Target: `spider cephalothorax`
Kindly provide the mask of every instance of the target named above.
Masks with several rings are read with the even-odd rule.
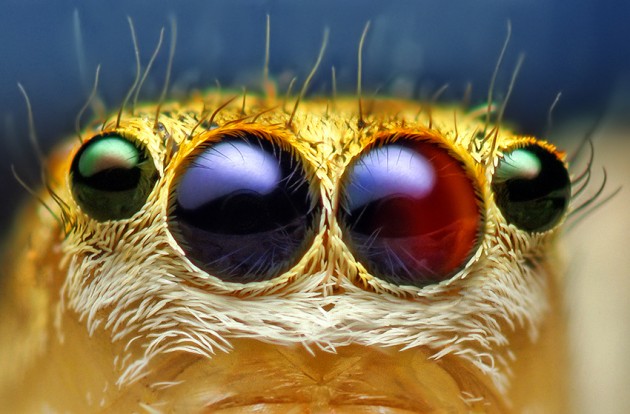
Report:
[[[54,191],[71,220],[62,241],[52,237],[40,253],[44,261],[47,249],[58,249],[60,265],[48,282],[61,287],[61,294],[49,295],[49,306],[57,311],[58,323],[48,340],[107,342],[109,367],[102,385],[105,405],[113,390],[132,399],[151,389],[145,405],[174,410],[182,401],[167,396],[190,387],[198,394],[198,404],[216,409],[276,401],[291,403],[287,387],[295,390],[296,404],[369,405],[415,410],[449,407],[465,410],[490,404],[500,411],[525,398],[514,380],[541,363],[522,358],[548,358],[545,348],[561,334],[548,325],[558,314],[552,244],[570,198],[568,175],[560,154],[549,144],[502,129],[483,134],[489,127],[475,115],[452,107],[427,109],[413,102],[375,100],[360,124],[355,100],[337,99],[334,113],[326,100],[303,101],[294,114],[270,106],[265,98],[250,95],[219,110],[210,121],[195,108],[220,107],[227,99],[213,92],[190,102],[164,104],[156,131],[151,107],[142,107],[83,135],[83,143],[73,144],[69,156],[53,167]],[[252,386],[242,397],[215,390],[235,375],[270,375],[284,363],[297,364],[296,358],[309,368],[324,360],[332,366],[321,382],[308,376],[306,367],[276,376],[278,394]],[[361,400],[371,381],[364,377],[379,358],[386,358],[395,378],[398,364],[419,363],[415,379],[400,375],[402,397],[387,387]],[[426,389],[414,390],[413,381],[428,375],[453,386],[424,384]],[[327,397],[305,397],[314,385],[325,388]],[[67,334],[68,324],[77,324],[78,333]],[[253,363],[243,356],[260,353]],[[214,374],[198,379],[207,368]]]
[[[571,186],[563,154],[546,141],[518,134],[490,121],[491,105],[483,111],[383,98],[362,102],[361,97],[303,98],[309,77],[291,110],[273,95],[200,93],[188,100],[122,107],[117,114],[82,131],[79,139],[66,143],[50,158],[48,185],[39,205],[24,213],[28,224],[14,239],[3,304],[11,313],[0,326],[4,340],[0,351],[6,371],[0,378],[0,394],[13,410],[196,412],[497,412],[535,410],[558,413],[564,408],[565,345],[555,241],[570,204]]]

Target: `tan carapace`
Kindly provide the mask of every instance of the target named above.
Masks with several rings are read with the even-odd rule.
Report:
[[[304,99],[295,108],[274,97],[245,94],[234,100],[226,91],[200,94],[186,101],[164,103],[159,110],[153,104],[138,106],[88,128],[59,147],[47,161],[48,188],[22,214],[7,246],[0,309],[0,412],[111,413],[559,413],[566,412],[566,359],[565,324],[561,296],[561,267],[556,254],[557,237],[566,211],[547,225],[523,229],[523,219],[509,217],[511,199],[499,201],[496,185],[507,182],[522,165],[541,169],[522,148],[537,148],[564,166],[563,156],[547,143],[487,122],[486,112],[382,98],[364,101],[362,109],[356,97]],[[263,159],[295,166],[274,185],[298,175],[309,198],[306,229],[296,242],[287,230],[273,237],[294,242],[291,248],[278,247],[246,269],[251,275],[239,280],[240,263],[224,265],[236,243],[212,234],[209,212],[198,230],[199,215],[184,216],[229,179],[211,175],[212,191],[186,175],[193,169],[203,175],[212,158],[207,151],[227,143],[217,154],[233,162],[228,147],[242,152],[238,139],[246,139],[250,148],[236,168],[253,168],[248,177],[272,175],[277,170],[248,165]],[[366,171],[387,183],[379,157],[387,163],[399,158],[442,179],[442,167],[457,170],[470,191],[448,195],[453,201],[418,213],[376,203],[406,189],[377,189],[365,196]],[[391,224],[427,220],[465,202],[472,206],[472,223],[452,222],[457,228],[473,223],[467,239],[434,239],[407,246],[405,229],[386,230]],[[350,210],[368,202],[376,221],[384,224],[361,239],[363,222]],[[126,170],[139,174],[138,186],[111,202],[107,191],[128,179]],[[240,238],[254,256],[275,240]],[[90,179],[111,167],[123,171],[114,184]],[[398,241],[422,257],[425,247],[435,253],[412,262],[401,256]],[[208,251],[206,236],[223,247]],[[421,175],[408,182],[437,183]],[[440,157],[425,156],[434,146]],[[382,150],[399,151],[396,159]],[[214,262],[203,255],[219,255]],[[402,264],[382,263],[398,259]]]

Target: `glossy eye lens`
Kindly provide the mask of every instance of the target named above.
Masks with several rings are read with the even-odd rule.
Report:
[[[531,232],[542,232],[553,228],[563,216],[568,206],[571,195],[571,186],[568,172],[562,161],[553,153],[539,145],[532,144],[521,148],[517,148],[505,153],[498,165],[493,178],[492,187],[497,205],[507,221],[524,230]]]
[[[129,218],[143,206],[157,179],[157,173],[153,163],[144,150],[140,148],[134,143],[118,135],[106,135],[97,137],[84,144],[75,157],[71,166],[71,172],[72,194],[76,201],[85,212],[98,221],[117,220]]]
[[[237,137],[225,137],[222,141],[210,144],[201,152],[193,155],[185,166],[180,179],[171,190],[174,194],[174,208],[170,220],[175,236],[191,261],[209,273],[226,281],[244,283],[269,279],[288,269],[298,261],[301,252],[311,243],[313,235],[312,229],[319,212],[319,206],[313,198],[303,167],[294,155],[273,143],[249,134]]]
[[[406,139],[370,149],[349,166],[344,178],[345,188],[345,201],[340,214],[341,223],[345,223],[347,239],[356,256],[372,274],[384,280],[400,285],[424,286],[445,280],[461,269],[474,252],[481,231],[482,217],[474,186],[462,163],[446,150],[434,142]]]

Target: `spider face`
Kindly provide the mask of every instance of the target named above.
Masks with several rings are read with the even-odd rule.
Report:
[[[90,410],[84,395],[96,396],[107,409],[127,411],[140,406],[168,412],[285,412],[292,409],[301,412],[435,412],[503,412],[543,405],[554,410],[563,405],[563,331],[553,243],[570,201],[570,183],[562,155],[546,142],[485,124],[474,114],[450,107],[425,108],[411,101],[374,100],[370,111],[359,115],[353,98],[324,101],[303,101],[293,115],[266,98],[250,95],[225,106],[226,96],[210,92],[194,101],[165,103],[156,124],[153,105],[122,113],[121,119],[82,132],[83,143],[71,142],[52,158],[49,203],[58,202],[63,229],[44,213],[32,212],[41,242],[27,250],[34,268],[14,267],[14,271],[48,275],[24,288],[16,281],[16,296],[45,316],[24,328],[23,343],[42,343],[46,353],[32,351],[19,368],[30,373],[65,377],[58,385],[27,380],[19,386],[35,400],[69,410]],[[221,108],[211,118],[199,108]]]

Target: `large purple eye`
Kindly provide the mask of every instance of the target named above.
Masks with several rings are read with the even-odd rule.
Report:
[[[474,252],[478,242],[482,221],[480,206],[473,182],[462,163],[444,148],[433,142],[400,138],[395,142],[374,147],[361,154],[348,168],[343,180],[345,186],[340,219],[345,228],[346,239],[355,256],[375,276],[395,284],[422,286],[439,282],[449,278],[462,268]]]
[[[246,133],[236,136],[227,136],[219,142],[212,143],[193,155],[179,168],[186,168],[171,190],[173,194],[173,211],[169,219],[175,235],[190,260],[207,272],[225,281],[245,283],[273,278],[296,263],[313,237],[313,227],[320,208],[312,195],[302,163],[290,152],[271,142]]]

